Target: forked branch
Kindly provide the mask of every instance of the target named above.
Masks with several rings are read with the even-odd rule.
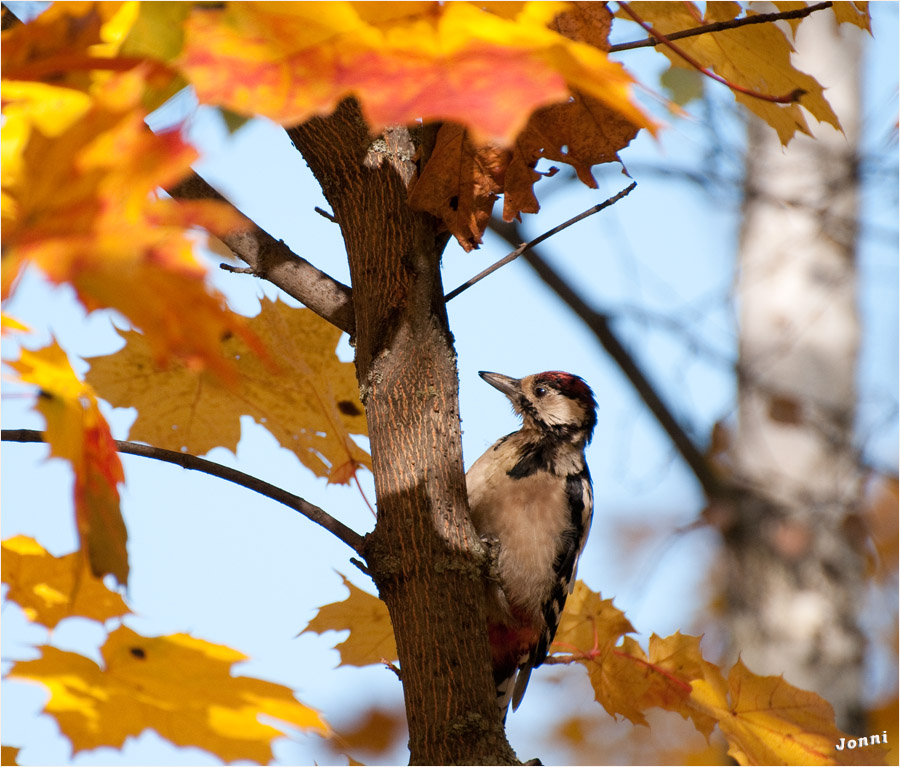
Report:
[[[334,535],[361,556],[363,556],[364,538],[320,508],[297,496],[246,473],[191,455],[133,442],[115,440],[116,447],[119,452],[153,459],[174,464],[183,468],[202,472],[242,486],[281,503],[298,512]],[[42,443],[46,441],[42,432],[26,429],[0,431],[2,441],[30,443]]]
[[[248,270],[225,267],[229,271],[251,274],[269,281],[334,325],[352,336],[354,332],[355,321],[350,288],[329,276],[295,253],[282,241],[276,239],[255,224],[249,228],[231,232],[222,238],[230,250],[249,265]],[[197,174],[194,173],[167,191],[176,199],[210,199],[228,202],[215,189]]]

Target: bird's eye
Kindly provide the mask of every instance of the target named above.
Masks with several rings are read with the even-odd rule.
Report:
[[[539,386],[534,389],[534,393],[536,397],[541,398],[547,393],[547,389],[543,386]]]

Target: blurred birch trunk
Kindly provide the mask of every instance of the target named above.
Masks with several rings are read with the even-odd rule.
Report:
[[[726,535],[726,615],[732,658],[739,652],[750,669],[759,674],[782,674],[791,684],[818,692],[836,707],[838,726],[852,734],[860,732],[864,639],[857,622],[863,592],[863,559],[846,531],[861,494],[861,476],[854,447],[855,380],[860,334],[856,301],[857,179],[862,41],[858,28],[839,31],[830,12],[804,20],[797,37],[797,66],[827,86],[827,97],[842,121],[843,135],[826,125],[811,125],[815,138],[798,137],[784,150],[773,130],[755,120],[750,123],[746,167],[746,190],[736,285],[740,334],[739,421],[729,458],[737,479],[754,491],[739,503],[735,524]]]

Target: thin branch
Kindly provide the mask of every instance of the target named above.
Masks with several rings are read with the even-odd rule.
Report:
[[[153,459],[174,464],[186,469],[199,471],[245,487],[281,503],[298,512],[330,532],[361,556],[364,556],[364,538],[320,508],[280,488],[245,473],[192,455],[132,442],[115,440],[116,447],[119,452]],[[27,429],[4,430],[0,434],[2,441],[33,443],[46,442],[43,432]]]
[[[620,8],[653,37],[670,49],[702,74],[724,85],[732,90],[751,97],[772,103],[790,104],[798,101],[807,91],[799,88],[781,96],[773,96],[761,93],[739,85],[717,74],[701,64],[680,47],[673,43],[669,37],[659,32],[650,24],[642,19],[640,15],[631,8],[628,2],[620,0],[619,4]]]
[[[669,41],[757,24],[774,22],[780,20],[798,19],[803,18],[815,12],[831,7],[833,3],[829,1],[799,9],[789,11],[761,14],[708,24],[689,29],[667,34],[666,36]],[[654,37],[649,37],[644,39],[610,46],[609,53],[648,47],[655,47],[661,44],[661,40]]]
[[[616,363],[663,428],[699,482],[709,498],[722,497],[728,494],[728,489],[716,476],[705,457],[678,422],[640,367],[611,328],[608,315],[595,311],[534,249],[525,255],[526,261],[532,266],[544,282],[570,307],[595,335],[603,347]],[[518,226],[492,219],[488,227],[511,244],[519,240]]]
[[[576,216],[538,236],[529,242],[520,244],[510,253],[466,282],[456,288],[445,296],[445,302],[451,300],[498,269],[517,258],[545,240],[578,222],[610,206],[626,196],[638,185],[633,181],[628,187],[612,197],[584,211]]]
[[[352,303],[352,292],[350,288],[335,280],[292,251],[281,241],[276,239],[254,224],[250,229],[231,232],[222,238],[226,245],[250,267],[249,273],[269,281],[334,325],[353,336],[355,327],[355,318]],[[197,174],[193,173],[177,185],[167,190],[173,197],[180,199],[213,199],[227,202],[223,196]],[[228,271],[238,271],[231,267]]]

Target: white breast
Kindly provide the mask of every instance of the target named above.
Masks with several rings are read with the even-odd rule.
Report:
[[[508,460],[496,460],[508,456],[496,456],[490,448],[472,467],[466,476],[473,523],[480,534],[494,536],[500,541],[498,570],[506,595],[514,605],[537,621],[542,620],[542,608],[556,579],[553,569],[560,535],[571,523],[569,506],[565,491],[565,480],[542,471],[516,480],[505,474],[512,465],[512,449]],[[501,445],[500,450],[504,452],[507,445]]]

